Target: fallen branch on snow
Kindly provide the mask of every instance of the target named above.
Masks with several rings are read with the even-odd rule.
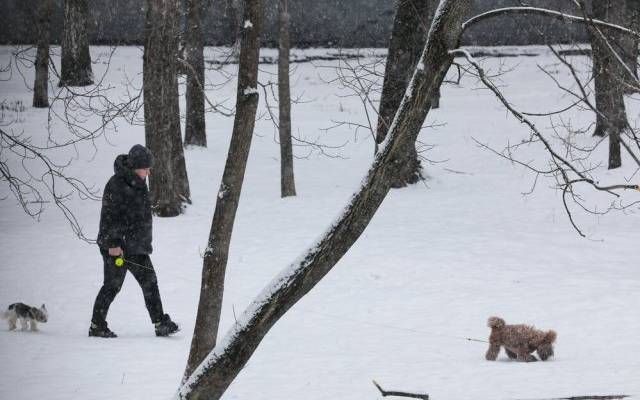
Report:
[[[533,399],[536,400],[618,400],[630,397],[629,395],[585,395],[583,396],[575,396],[554,398],[544,399]],[[382,388],[374,379],[373,383],[378,389],[381,393],[383,397],[392,396],[405,397],[416,398],[425,400],[429,400],[429,394],[418,394],[406,392],[394,391],[387,391]]]
[[[566,397],[547,399],[536,399],[539,400],[614,400],[623,399],[631,396],[627,395],[588,395],[584,396],[576,396]]]
[[[383,397],[390,396],[408,397],[412,398],[416,398],[425,400],[429,400],[429,395],[427,394],[418,394],[405,392],[393,391],[386,391],[374,380],[373,379],[373,383],[378,389],[381,393]]]

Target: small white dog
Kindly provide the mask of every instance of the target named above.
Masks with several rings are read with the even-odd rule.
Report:
[[[3,312],[0,316],[8,322],[9,326],[9,330],[15,330],[17,326],[16,325],[17,320],[19,320],[23,331],[29,326],[31,331],[38,331],[37,322],[47,323],[48,317],[48,313],[44,303],[40,308],[32,307],[23,303],[14,303],[9,306],[7,310]]]

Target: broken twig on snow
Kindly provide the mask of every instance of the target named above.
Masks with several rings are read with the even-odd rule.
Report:
[[[381,393],[383,397],[390,396],[406,397],[415,398],[426,400],[429,400],[429,395],[427,394],[420,394],[404,392],[396,391],[385,391],[374,379],[372,382],[378,389]]]

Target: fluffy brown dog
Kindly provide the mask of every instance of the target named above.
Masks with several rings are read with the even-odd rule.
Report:
[[[522,324],[514,325],[506,325],[504,320],[498,317],[490,317],[486,325],[491,328],[491,333],[489,339],[490,346],[485,356],[487,360],[496,360],[501,346],[503,346],[509,358],[528,362],[537,360],[535,356],[531,354],[536,350],[541,360],[546,360],[554,354],[553,348],[553,344],[557,336],[556,332],[552,330],[546,332],[535,329],[534,327]]]

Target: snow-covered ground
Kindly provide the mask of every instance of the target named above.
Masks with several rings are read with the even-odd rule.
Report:
[[[488,90],[482,90],[474,78],[465,77],[459,86],[445,85],[440,109],[431,112],[419,140],[432,147],[423,156],[438,163],[424,165],[429,178],[424,184],[391,192],[359,241],[319,285],[276,324],[225,395],[225,399],[380,399],[372,378],[386,389],[428,393],[435,399],[540,399],[579,395],[640,394],[640,275],[637,246],[640,239],[638,207],[598,217],[571,208],[587,239],[573,231],[553,181],[541,177],[533,194],[527,195],[536,179],[531,173],[480,148],[474,140],[500,148],[528,137],[528,130],[507,114]],[[207,114],[208,148],[185,151],[193,202],[180,218],[154,219],[154,259],[165,309],[182,325],[182,332],[170,338],[155,338],[138,285],[129,276],[109,313],[109,325],[120,336],[113,341],[87,337],[91,308],[102,279],[102,263],[96,247],[77,240],[60,212],[50,203],[38,223],[23,213],[4,181],[0,187],[0,307],[19,301],[35,305],[46,303],[51,319],[37,332],[10,332],[0,325],[0,399],[169,399],[178,387],[186,361],[196,314],[202,259],[234,119],[211,113]],[[230,251],[221,334],[271,279],[309,246],[341,210],[362,179],[372,159],[373,143],[369,133],[343,125],[324,131],[342,120],[367,124],[361,101],[335,82],[337,61],[322,60],[296,64],[291,89],[305,101],[293,106],[293,131],[298,137],[336,147],[323,149],[331,158],[305,145],[296,146],[295,174],[298,197],[279,198],[279,149],[273,124],[264,118],[257,123]],[[526,48],[536,56],[485,59],[486,68],[507,71],[499,80],[511,102],[528,113],[561,109],[572,102],[537,66],[547,67],[559,81],[570,84],[570,76],[544,48]],[[527,323],[559,332],[555,359],[527,364],[509,361],[502,352],[497,362],[485,361],[486,342],[489,331],[485,320],[495,314],[513,323]],[[112,171],[113,158],[144,139],[144,127],[119,120],[117,126],[91,144],[79,144],[68,172],[101,190]],[[0,82],[0,97],[8,102],[21,100],[26,106],[18,123],[2,128],[31,135],[40,143],[46,138],[47,111],[30,109],[32,69],[24,71],[24,77],[14,71],[10,80]],[[112,97],[124,92],[125,83],[141,84],[141,49],[129,46],[115,51],[105,81],[114,86]],[[89,237],[97,235],[100,202],[73,200],[69,204]],[[635,173],[628,159],[623,159],[626,168],[611,173],[601,167],[596,174],[602,182],[621,182]],[[233,107],[236,83],[207,92],[211,99]],[[102,77],[110,48],[93,46],[94,73]],[[592,113],[572,111],[563,115],[563,121],[582,127],[594,119]],[[523,149],[522,157],[547,166],[546,156],[538,146]],[[535,118],[538,127],[550,136],[559,116]],[[275,65],[261,65],[261,82],[277,81]],[[637,100],[628,99],[629,118],[637,125],[640,111]],[[593,161],[606,164],[606,142],[598,148]],[[640,192],[622,192],[625,203],[640,201]],[[0,64],[8,64],[12,48],[1,47]],[[52,132],[63,136],[66,128],[54,117]],[[209,82],[223,82],[220,72],[208,71]],[[572,60],[586,71],[587,58],[575,56]],[[90,115],[84,125],[94,127],[98,121]],[[336,51],[315,49],[309,55],[320,55]],[[590,191],[583,191],[588,200],[596,197]],[[588,132],[580,141],[591,142]]]

